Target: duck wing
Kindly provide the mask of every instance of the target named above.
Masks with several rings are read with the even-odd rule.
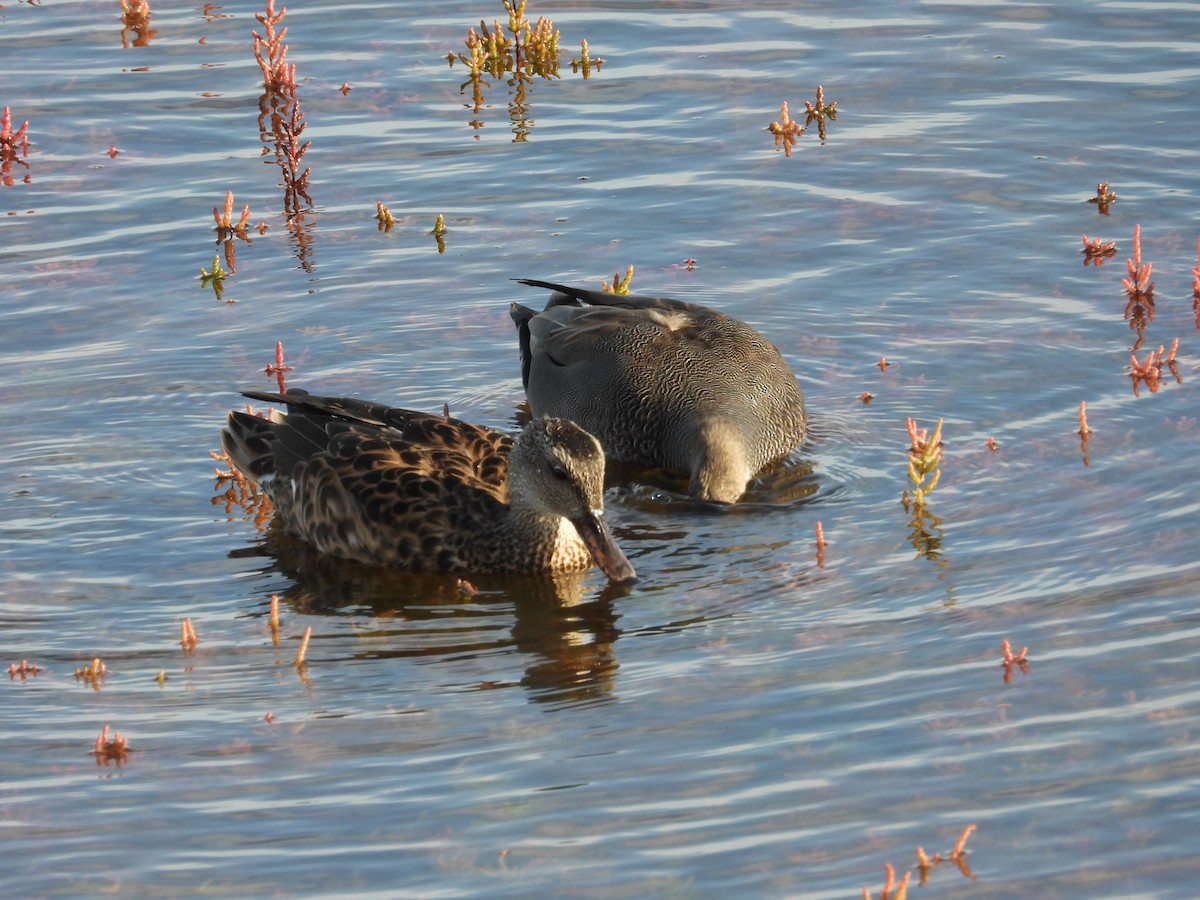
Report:
[[[269,419],[233,411],[222,437],[226,450],[239,468],[258,480],[275,504],[285,527],[323,552],[372,563],[411,568],[462,569],[473,522],[494,518],[508,502],[507,462],[513,439],[502,433],[455,419],[348,398],[317,397],[294,389],[284,394],[250,391],[246,397],[287,406],[287,415],[274,414]]]
[[[403,458],[399,462],[419,468],[432,466],[443,467],[435,470],[457,475],[463,482],[498,487],[507,484],[507,459],[514,441],[509,435],[486,427],[451,417],[389,406],[385,404],[351,398],[317,396],[299,389],[291,389],[284,394],[258,391],[243,392],[249,398],[287,406],[287,417],[276,415],[274,431],[277,467],[286,473],[296,462],[333,449],[336,442],[348,434],[355,436],[349,443],[368,437],[385,443]]]

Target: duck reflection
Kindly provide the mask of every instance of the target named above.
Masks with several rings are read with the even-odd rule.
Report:
[[[592,701],[612,697],[618,665],[613,647],[620,633],[613,601],[629,592],[628,585],[600,582],[586,571],[556,573],[537,576],[471,576],[469,582],[451,575],[401,572],[323,557],[272,526],[263,544],[233,554],[271,557],[263,573],[283,573],[293,584],[278,596],[283,604],[304,615],[368,615],[371,621],[356,631],[370,647],[353,653],[358,658],[438,657],[461,659],[511,648],[527,660],[519,682],[537,702]],[[503,686],[495,681],[479,681],[474,687],[483,690]],[[496,623],[511,611],[513,619],[510,629]]]

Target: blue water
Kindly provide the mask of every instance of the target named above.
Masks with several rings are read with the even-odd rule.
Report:
[[[152,9],[149,46],[122,47],[120,5],[47,1],[0,8],[6,76],[0,102],[29,125],[29,155],[0,188],[0,382],[5,399],[0,661],[41,667],[0,686],[0,846],[11,896],[371,895],[393,897],[845,897],[880,892],[886,863],[914,874],[909,896],[1189,896],[1200,874],[1193,845],[1200,811],[1200,674],[1197,329],[1191,270],[1196,264],[1200,17],[1188,3],[862,4],[849,11],[798,3],[571,2],[526,7],[561,29],[562,77],[532,83],[523,142],[514,142],[508,85],[492,83],[478,116],[446,56],[499,2],[292,4],[284,23],[306,125],[312,206],[289,230],[278,166],[257,125],[263,80],[250,48],[257,4]],[[779,346],[806,386],[813,433],[795,461],[804,490],[793,500],[714,513],[639,484],[609,491],[609,520],[642,579],[631,589],[610,589],[596,571],[551,579],[474,578],[474,596],[437,577],[376,577],[269,551],[251,521],[212,502],[218,428],[241,388],[271,388],[275,341],[283,342],[292,386],[355,394],[512,428],[521,388],[508,302],[542,300],[512,276],[598,284],[634,264],[633,290],[707,303],[755,324]],[[1137,223],[1157,302],[1137,356],[1179,338],[1176,371],[1134,396],[1123,276]],[[921,523],[905,512],[907,417],[944,426],[942,477]],[[253,215],[220,299],[199,277],[218,252],[211,213],[229,190]],[[819,83],[839,112],[824,142],[810,129],[786,157],[767,130],[784,100],[800,120]],[[916,847],[946,855],[968,823],[967,874],[945,861],[917,888]],[[120,765],[90,752],[106,722],[130,742]],[[1115,258],[1084,268],[1082,234],[1117,242]],[[585,79],[566,64],[584,39],[604,65]],[[1001,640],[1029,648],[1027,672],[1001,666]],[[1107,216],[1087,201],[1101,181],[1118,194]],[[108,666],[98,687],[74,675],[96,655]],[[271,594],[282,598],[279,646],[266,623]],[[199,633],[194,652],[178,643],[185,616]],[[388,233],[376,227],[379,200],[398,220]],[[1093,432],[1084,448],[1077,433],[1082,400]],[[441,253],[431,230],[440,213],[448,230]],[[291,664],[309,626],[308,665]]]

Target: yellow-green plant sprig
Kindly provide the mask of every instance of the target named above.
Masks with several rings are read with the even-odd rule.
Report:
[[[918,429],[915,421],[910,416],[905,423],[912,443],[908,456],[908,475],[913,484],[912,490],[904,492],[902,501],[906,509],[923,507],[926,496],[934,490],[940,479],[940,464],[942,457],[942,434],[943,420],[939,419],[932,435],[927,435],[927,429]]]
[[[219,254],[214,254],[212,265],[212,271],[210,272],[201,267],[200,274],[202,286],[212,286],[218,300],[223,300],[223,281],[229,273],[221,267]]]
[[[606,280],[602,280],[602,291],[606,293],[612,293],[618,295],[628,295],[630,292],[630,286],[634,271],[634,267],[631,263],[627,268],[625,276],[621,278],[618,273],[614,273],[614,277],[611,284]]]

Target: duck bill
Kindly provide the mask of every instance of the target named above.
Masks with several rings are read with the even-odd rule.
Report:
[[[598,567],[614,582],[629,582],[635,580],[637,576],[633,567],[615,541],[601,512],[594,511],[572,522]]]

